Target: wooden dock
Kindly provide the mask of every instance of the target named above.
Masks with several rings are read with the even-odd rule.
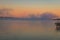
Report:
[[[60,31],[60,18],[56,18],[58,19],[52,19],[57,21],[55,23],[56,27],[56,30]]]

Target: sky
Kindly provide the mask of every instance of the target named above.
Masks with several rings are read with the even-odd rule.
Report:
[[[0,9],[4,8],[2,9],[7,8],[12,9],[10,15],[10,16],[17,17],[28,17],[29,14],[35,14],[35,15],[44,13],[45,12],[50,12],[59,16],[60,16],[60,0],[0,0]],[[5,13],[4,17],[6,15]]]

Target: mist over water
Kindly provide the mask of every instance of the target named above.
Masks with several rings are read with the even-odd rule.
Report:
[[[19,20],[0,20],[0,40],[39,40],[37,39],[42,40],[59,40],[60,38],[60,32],[58,32],[55,30],[55,26],[56,27],[54,23],[56,21],[49,20],[51,21],[42,21],[38,20],[40,21],[35,20],[37,21],[33,21],[27,20],[28,21],[24,20],[25,21]]]

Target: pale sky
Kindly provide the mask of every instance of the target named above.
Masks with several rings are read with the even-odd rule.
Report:
[[[60,14],[60,0],[0,0],[0,8],[10,8],[14,9],[13,13],[10,15],[16,16],[20,16],[20,15],[24,16],[30,13],[34,13],[34,14],[46,12],[52,12],[56,14],[58,13],[59,16]]]

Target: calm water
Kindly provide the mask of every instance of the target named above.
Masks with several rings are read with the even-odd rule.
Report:
[[[55,30],[55,26],[54,21],[28,21],[24,20],[26,21],[16,20],[0,20],[0,40],[60,40],[60,32],[58,32]]]

